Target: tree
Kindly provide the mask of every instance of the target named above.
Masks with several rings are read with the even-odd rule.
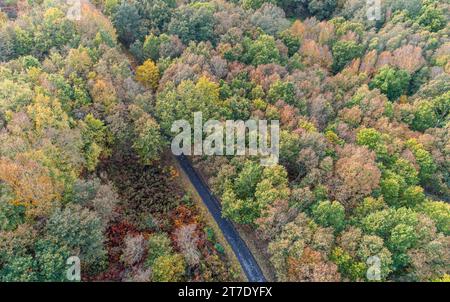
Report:
[[[346,251],[340,247],[336,247],[332,252],[330,259],[333,262],[338,266],[339,272],[344,278],[348,278],[352,281],[359,281],[364,280],[365,275],[367,271],[367,267],[364,262],[360,262],[355,259]]]
[[[298,210],[294,207],[290,207],[288,200],[277,200],[272,204],[267,207],[268,208],[262,210],[261,216],[255,222],[258,227],[257,231],[258,236],[264,240],[272,240],[281,231],[282,227],[294,219],[298,215]]]
[[[414,155],[416,161],[420,168],[419,173],[419,178],[422,184],[426,186],[426,183],[433,175],[436,170],[436,166],[433,159],[431,155],[428,151],[424,149],[423,145],[419,143],[414,139],[411,139],[406,142],[407,147],[411,150]]]
[[[290,194],[290,190],[288,186],[288,182],[287,173],[284,167],[277,165],[273,165],[265,168],[263,172],[262,179],[257,185],[255,193],[255,197],[259,205],[260,209],[265,209],[269,205],[273,204],[276,200],[281,199],[288,199]]]
[[[278,80],[272,84],[268,92],[267,98],[271,103],[275,103],[280,100],[281,100],[290,105],[295,105],[295,89],[293,84],[289,82],[283,82]]]
[[[11,203],[16,206],[21,206],[25,207],[27,215],[32,217],[44,215],[49,212],[54,207],[56,202],[61,197],[61,188],[52,180],[48,169],[37,162],[27,158],[23,155],[18,154],[14,162],[5,157],[0,158],[0,180],[5,184],[12,194],[12,198]]]
[[[306,246],[299,259],[293,258],[293,257],[288,259],[289,270],[288,271],[288,280],[292,282],[292,281],[321,282],[336,282],[340,281],[341,277],[338,271],[337,267],[334,263],[325,261],[323,255],[319,252],[313,250]]]
[[[0,231],[11,231],[15,229],[24,222],[23,215],[25,210],[23,206],[18,206],[11,203],[11,197],[4,188],[0,188],[0,192],[3,192],[0,196]]]
[[[298,51],[301,45],[301,41],[298,37],[293,34],[291,30],[287,30],[283,31],[280,35],[281,39],[288,49],[288,55],[291,57],[295,55]]]
[[[357,134],[356,141],[358,145],[367,146],[370,150],[375,150],[377,146],[381,141],[381,134],[376,130],[372,128],[362,128]]]
[[[427,101],[422,101],[415,103],[414,118],[411,123],[412,129],[420,131],[425,131],[426,129],[435,127],[438,123],[438,117],[435,112],[435,109],[432,102]]]
[[[215,23],[215,20],[213,15],[215,11],[214,6],[210,3],[205,3],[197,2],[186,5],[182,5],[176,9],[168,26],[169,33],[176,35],[186,44],[192,41],[214,41],[215,39],[213,32],[213,28]]]
[[[260,165],[253,161],[247,160],[244,165],[241,171],[237,177],[234,182],[234,191],[238,197],[244,199],[253,197],[257,186],[261,179],[263,170]]]
[[[131,117],[134,121],[134,129],[135,135],[134,142],[132,146],[141,159],[144,164],[150,164],[154,161],[158,159],[163,149],[165,144],[161,135],[159,125],[149,114],[145,112],[139,107],[135,105],[131,105],[129,108]]]
[[[418,206],[418,211],[425,214],[433,220],[436,224],[437,230],[445,234],[446,236],[450,235],[450,205],[442,201],[434,201],[428,200]]]
[[[123,253],[121,259],[127,267],[131,267],[139,263],[144,255],[145,251],[145,238],[141,235],[134,236],[132,235],[127,235],[124,240],[125,248],[124,246]]]
[[[60,102],[56,99],[54,99],[40,94],[35,97],[34,102],[27,107],[27,112],[30,117],[34,123],[35,129],[38,134],[41,135],[45,129],[51,128],[62,129],[69,127],[69,119],[66,113],[63,109]]]
[[[271,255],[270,260],[274,267],[279,281],[337,281],[339,278],[336,265],[327,261],[325,255],[329,254],[334,238],[332,228],[321,228],[303,213],[300,213],[294,220],[284,226],[281,233],[272,241],[269,244],[268,250]]]
[[[119,8],[120,1],[118,0],[105,0],[104,3],[104,11],[108,16],[112,16],[117,10],[118,6]]]
[[[103,184],[99,186],[94,197],[91,202],[94,209],[97,214],[102,221],[105,226],[116,216],[115,208],[120,201],[120,199],[112,184],[108,182],[107,184]]]
[[[105,239],[103,235],[104,227],[99,217],[93,212],[87,209],[84,209],[78,205],[69,205],[63,209],[57,209],[48,220],[45,230],[46,237],[57,244],[62,246],[66,246],[72,253],[76,252],[79,256],[82,262],[86,265],[94,272],[98,271],[103,268],[106,260],[106,252],[103,245]]]
[[[287,172],[282,166],[276,165],[262,169],[259,164],[253,161],[247,160],[244,164],[239,173],[233,180],[229,179],[225,180],[225,188],[222,197],[223,215],[231,219],[236,222],[244,224],[253,224],[255,220],[261,217],[261,213],[277,200],[284,200],[288,199],[290,192],[287,180]]]
[[[117,98],[115,90],[111,82],[100,79],[98,79],[93,86],[91,90],[91,95],[95,103],[96,103],[105,107],[106,111],[109,111],[117,102]]]
[[[264,3],[260,8],[256,10],[250,18],[251,22],[256,26],[259,27],[266,33],[274,36],[278,34],[289,27],[289,21],[285,17],[284,11],[280,8],[270,3]]]
[[[411,209],[403,207],[396,209],[391,208],[373,213],[369,215],[362,220],[363,229],[370,234],[378,236],[385,240],[387,246],[392,253],[393,265],[393,270],[398,271],[408,266],[411,260],[408,256],[408,250],[419,248],[424,244],[428,243],[436,237],[436,231],[432,221],[428,218]]]
[[[197,226],[196,224],[192,224],[188,225],[184,225],[177,229],[174,234],[175,235],[177,244],[180,248],[187,262],[190,266],[194,266],[200,263],[200,257],[201,255],[198,249],[199,236],[196,232]]]
[[[67,281],[67,267],[66,260],[71,256],[71,252],[67,246],[58,242],[56,243],[51,240],[47,239],[41,239],[36,242],[35,249],[35,259],[33,267],[39,281],[53,281],[51,282],[60,281]]]
[[[177,86],[172,84],[168,85],[158,94],[156,102],[156,113],[159,119],[162,128],[165,134],[172,135],[171,128],[174,121],[184,119],[190,121],[193,126],[193,112],[202,112],[203,120],[210,120],[218,115],[220,102],[219,95],[219,85],[213,82],[203,75],[196,83],[189,80],[183,81]]]
[[[418,23],[430,31],[436,32],[444,28],[447,24],[446,18],[443,11],[437,7],[437,3],[434,3],[434,1],[430,1],[430,2],[425,4],[422,8],[420,15],[417,20]]]
[[[117,11],[113,14],[112,19],[114,25],[117,30],[118,35],[120,40],[128,46],[136,40],[141,38],[145,35],[145,31],[142,26],[143,26],[142,19],[136,6],[134,2],[128,1],[122,1],[120,5],[118,6]]]
[[[146,261],[146,265],[152,268],[158,258],[172,253],[172,249],[170,240],[165,233],[160,233],[158,234],[154,234],[149,237],[148,242],[148,253]]]
[[[396,100],[405,93],[409,85],[410,79],[410,75],[406,71],[402,70],[395,69],[386,65],[385,67],[381,68],[369,84],[370,89],[378,88],[383,93],[388,97],[390,101]]]
[[[0,278],[3,282],[28,282],[37,281],[38,279],[35,272],[32,271],[33,265],[33,259],[31,255],[22,257],[18,257],[14,259],[8,263],[1,269],[1,273]]]
[[[266,3],[270,3],[271,1],[272,0],[266,1],[268,0],[242,0],[242,4],[243,8],[248,9],[252,9],[256,10],[260,8],[260,7]]]
[[[231,185],[228,185],[223,194],[221,198],[223,210],[222,209],[223,216],[229,218],[234,221],[241,224],[251,224],[254,220],[258,218],[258,207],[253,198],[246,199],[246,200],[238,198],[232,189]]]
[[[326,19],[332,15],[335,9],[337,4],[337,0],[313,0],[309,2],[308,7],[310,13],[315,16],[320,20]]]
[[[421,248],[413,249],[408,252],[408,256],[411,259],[412,275],[414,281],[428,281],[433,280],[439,277],[448,275],[448,263],[450,260],[449,246],[450,247],[449,237],[439,235],[434,239]]]
[[[339,41],[334,44],[332,48],[333,60],[333,64],[332,68],[335,73],[337,73],[343,69],[346,65],[354,59],[362,56],[364,51],[364,46],[354,41]]]
[[[84,121],[80,121],[80,126],[82,130],[82,136],[84,145],[83,150],[87,168],[89,171],[93,171],[97,165],[100,157],[102,153],[107,152],[106,144],[108,139],[106,134],[107,128],[101,120],[95,118],[92,114],[88,114],[85,118]]]
[[[136,80],[146,87],[150,88],[154,90],[158,87],[159,75],[159,70],[152,60],[149,59],[144,62],[141,66],[137,67],[136,72]]]
[[[381,180],[380,185],[381,191],[386,202],[390,205],[398,205],[400,196],[401,195],[401,191],[405,189],[406,185],[404,179],[400,176],[392,172],[393,173],[388,173],[388,175]]]
[[[245,63],[255,65],[255,66],[263,64],[275,63],[279,63],[281,58],[279,51],[276,45],[275,39],[271,36],[263,34],[259,36],[256,40],[252,40],[246,37],[243,42],[244,49],[244,53],[242,59]]]
[[[144,43],[142,46],[142,54],[145,59],[150,59],[154,61],[154,62],[158,61],[159,57],[160,57],[159,50],[161,42],[161,40],[162,34],[160,37],[156,36],[152,33],[151,34],[146,36]]]
[[[33,257],[28,251],[32,251],[34,246],[37,235],[37,233],[30,224],[25,223],[18,226],[15,230],[9,231],[0,231],[0,261],[2,265],[0,268],[0,280],[4,282],[19,281],[38,281],[36,272],[33,266]]]
[[[410,186],[403,192],[402,197],[402,203],[400,204],[410,207],[414,207],[424,202],[425,201],[425,197],[424,190],[422,187],[418,186]]]
[[[158,258],[153,266],[152,271],[152,280],[158,282],[177,282],[182,280],[185,273],[185,265],[184,260],[182,255],[178,254],[171,255],[165,255]]]
[[[312,214],[315,221],[320,225],[324,227],[332,227],[336,232],[340,232],[344,228],[345,224],[345,209],[339,202],[335,201],[331,203],[330,201],[320,201],[317,205],[313,207]]]
[[[137,5],[140,14],[144,20],[145,24],[155,31],[157,30],[161,31],[166,30],[168,24],[171,19],[173,12],[173,10],[176,6],[176,1],[172,0],[145,0],[141,1],[137,1],[136,5]]]
[[[381,174],[375,163],[375,157],[373,153],[362,147],[354,147],[347,145],[341,151],[342,156],[336,163],[335,172],[337,176],[338,185],[335,192],[336,198],[337,200],[342,202],[346,209],[353,208],[357,200],[372,193],[373,190],[378,188],[380,180]]]

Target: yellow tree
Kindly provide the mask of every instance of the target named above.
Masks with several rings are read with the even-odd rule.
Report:
[[[22,155],[18,155],[14,161],[4,157],[0,158],[0,181],[7,185],[13,194],[13,204],[18,205],[24,205],[27,209],[27,215],[33,217],[40,216],[48,212],[53,205],[54,201],[60,198],[61,194],[60,189],[52,180],[47,169],[35,161],[28,159]]]
[[[150,88],[154,90],[158,87],[159,75],[159,70],[158,68],[153,61],[149,59],[145,61],[142,65],[137,68],[136,73],[136,80],[146,87]]]
[[[42,134],[44,130],[48,128],[63,129],[69,129],[69,118],[62,108],[61,103],[56,99],[40,94],[38,94],[35,98],[32,104],[27,107],[27,112],[30,117],[34,122],[35,127],[37,134]]]
[[[96,80],[92,87],[91,94],[94,100],[98,104],[102,104],[108,112],[117,102],[117,98],[115,89],[113,85],[110,81],[106,80],[100,78]]]

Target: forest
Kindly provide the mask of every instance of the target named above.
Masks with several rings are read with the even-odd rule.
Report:
[[[73,255],[81,259],[81,281],[241,281],[246,280],[222,236],[187,185],[170,151],[173,122],[182,119],[192,121],[194,112],[202,112],[204,120],[280,120],[280,153],[278,165],[262,166],[258,156],[193,156],[189,158],[220,201],[224,218],[228,218],[265,259],[264,272],[270,281],[362,282],[367,281],[450,282],[450,3],[445,0],[382,0],[373,17],[373,0],[114,0],[71,1],[51,0],[0,0],[0,281],[67,281],[67,259]],[[79,8],[79,18],[68,13]]]

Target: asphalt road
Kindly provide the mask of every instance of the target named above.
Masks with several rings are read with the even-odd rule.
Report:
[[[182,155],[176,157],[181,167],[188,177],[217,223],[226,239],[232,248],[242,267],[247,277],[250,282],[267,282],[259,266],[251,252],[236,230],[232,223],[227,219],[222,217],[221,212],[221,206],[219,202],[209,189],[205,183],[192,166],[188,159]]]

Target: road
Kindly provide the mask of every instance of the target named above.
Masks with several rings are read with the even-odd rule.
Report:
[[[242,267],[247,277],[250,282],[266,282],[266,279],[263,274],[262,271],[251,252],[233,225],[230,220],[222,217],[221,212],[221,206],[219,202],[209,189],[205,183],[192,166],[188,159],[182,155],[176,157],[181,167],[188,177],[204,203],[220,228],[224,236],[232,248]]]

